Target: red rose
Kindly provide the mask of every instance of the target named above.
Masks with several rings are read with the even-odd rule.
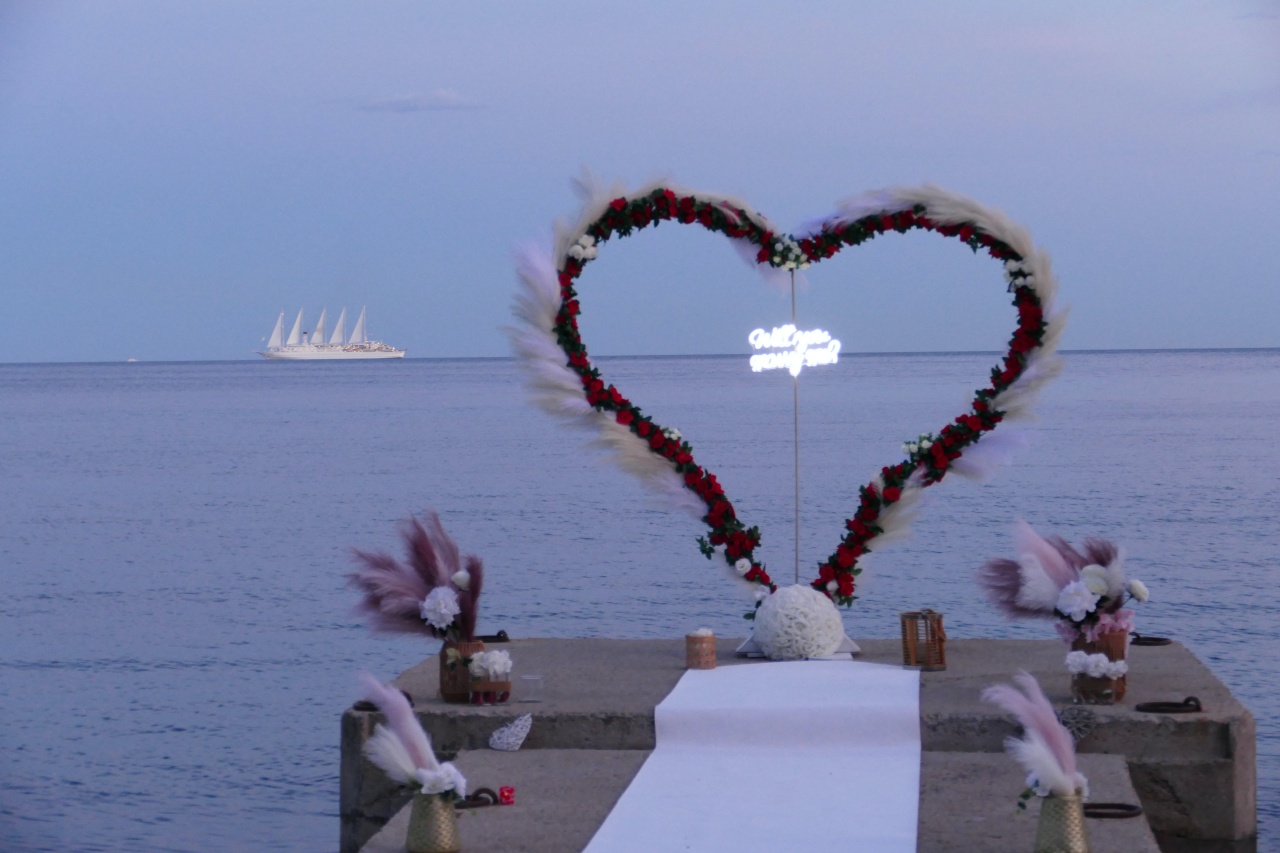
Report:
[[[642,437],[648,436],[652,428],[652,423],[646,420],[642,420],[636,423],[635,431]]]
[[[665,444],[665,438],[661,432],[655,432],[649,437],[649,442],[650,446],[653,450],[657,450]]]
[[[564,304],[565,311],[571,316],[579,314],[580,306],[577,300],[574,300],[570,300]]]
[[[619,197],[610,202],[610,207],[617,211],[622,211],[627,205],[627,199],[624,197]]]
[[[843,573],[837,578],[838,588],[838,594],[844,597],[848,597],[852,595],[854,591],[854,579],[852,573]]]
[[[616,419],[619,424],[625,426],[629,426],[634,419],[634,415],[632,411],[628,409],[622,409],[617,412]]]
[[[885,501],[890,503],[898,501],[901,496],[901,490],[897,487],[887,487],[884,492],[884,497]]]
[[[819,578],[817,583],[825,585],[828,582],[834,580],[836,575],[834,567],[829,563],[825,563],[820,568]]]
[[[974,231],[973,227],[969,225],[964,225],[959,230],[959,236],[962,241],[967,242],[973,237]]]

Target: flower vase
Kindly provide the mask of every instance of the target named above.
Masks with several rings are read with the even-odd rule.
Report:
[[[484,643],[479,641],[446,641],[439,653],[439,674],[440,696],[447,703],[469,703],[471,694],[471,676],[468,665],[471,658],[485,649]]]
[[[1082,798],[1077,794],[1069,796],[1050,795],[1041,799],[1041,808],[1034,849],[1034,853],[1091,853],[1085,827]]]
[[[454,806],[440,794],[420,794],[413,795],[406,839],[406,853],[459,853],[460,841]]]
[[[1116,678],[1102,677],[1092,677],[1083,672],[1072,675],[1072,692],[1074,701],[1079,704],[1112,704],[1124,700],[1127,684],[1127,675],[1122,675]],[[1111,661],[1123,661],[1127,659],[1127,652],[1129,635],[1127,631],[1114,631],[1098,635],[1095,641],[1086,641],[1082,635],[1072,642],[1072,651],[1082,651],[1088,654],[1104,654]]]

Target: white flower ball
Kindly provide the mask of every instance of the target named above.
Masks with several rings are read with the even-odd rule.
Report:
[[[844,637],[844,630],[840,615],[832,601],[820,592],[806,585],[794,585],[780,589],[765,599],[756,614],[753,637],[766,656],[774,660],[794,660],[827,656],[835,652]]]

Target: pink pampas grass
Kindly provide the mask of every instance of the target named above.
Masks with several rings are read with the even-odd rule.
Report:
[[[355,610],[365,615],[374,633],[406,633],[423,634],[440,639],[474,640],[478,614],[479,598],[483,583],[483,562],[474,555],[461,556],[455,542],[444,530],[437,513],[430,511],[424,516],[425,524],[411,517],[401,533],[407,550],[404,563],[384,552],[367,552],[353,548],[353,554],[362,567],[348,575],[348,585],[363,593]],[[459,612],[454,622],[444,629],[435,627],[422,618],[421,603],[436,588],[447,588],[457,596]]]
[[[1035,678],[1024,671],[1014,676],[1016,687],[1005,684],[992,686],[983,692],[983,699],[1014,715],[1024,730],[1023,738],[1006,738],[1005,747],[1028,771],[1028,787],[1036,789],[1041,796],[1049,794],[1069,796],[1081,791],[1087,792],[1087,782],[1077,769],[1074,742],[1069,732],[1063,727]]]

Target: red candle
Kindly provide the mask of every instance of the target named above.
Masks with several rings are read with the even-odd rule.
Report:
[[[513,805],[515,802],[515,791],[514,787],[508,786],[503,786],[499,788],[499,800],[501,805]]]

